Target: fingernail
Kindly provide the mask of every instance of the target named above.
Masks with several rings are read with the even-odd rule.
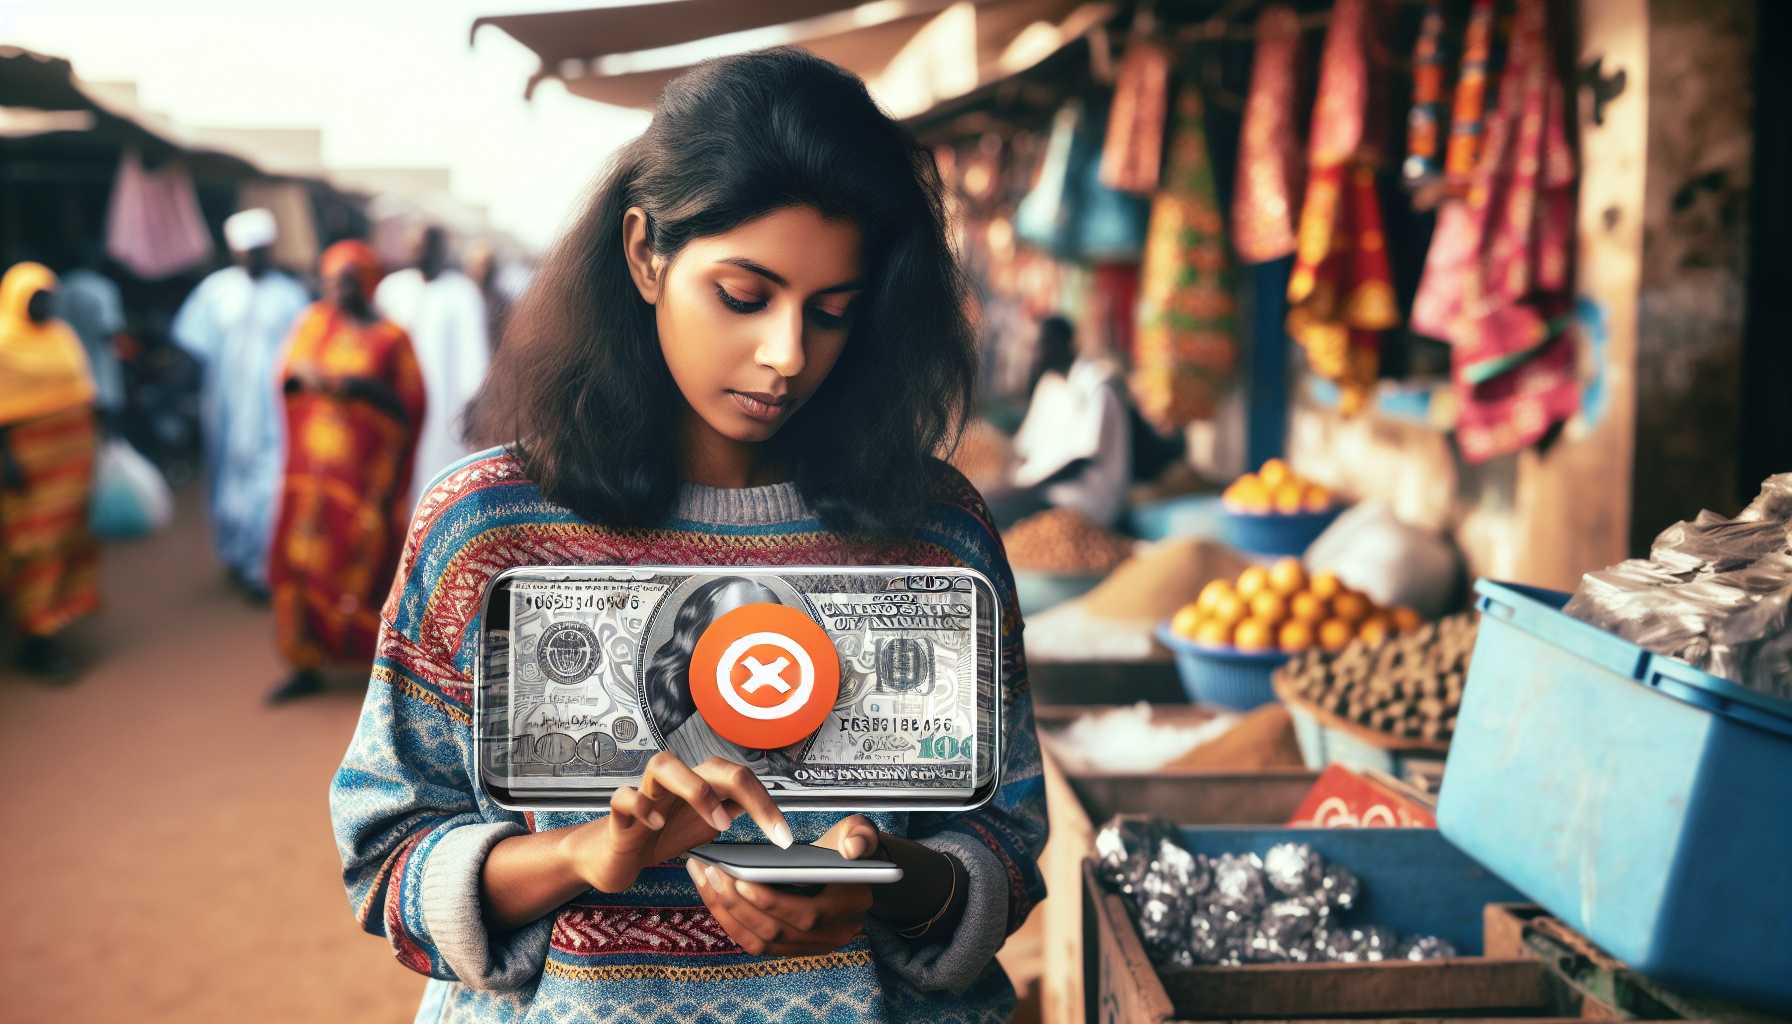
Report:
[[[648,825],[656,830],[663,829],[665,825],[665,818],[660,812],[654,811],[650,811],[646,818]]]
[[[724,809],[718,808],[713,811],[710,819],[711,823],[720,831],[725,832],[732,826],[732,818]]]
[[[705,883],[701,865],[695,860],[687,860],[687,868],[694,884],[700,888],[704,887]]]
[[[709,866],[705,869],[711,888],[722,888],[723,884],[722,879],[722,873],[717,867]]]
[[[773,843],[784,849],[790,848],[795,843],[792,832],[786,821],[780,820],[772,826],[768,836]]]
[[[843,845],[843,852],[847,859],[858,859],[865,851],[865,841],[857,837],[847,838]]]

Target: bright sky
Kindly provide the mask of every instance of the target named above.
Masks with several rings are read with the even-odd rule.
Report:
[[[216,0],[9,0],[0,7],[0,42],[68,58],[84,80],[136,80],[142,104],[190,125],[322,127],[325,162],[335,165],[449,166],[456,195],[489,207],[493,221],[529,245],[546,245],[566,223],[612,150],[644,128],[647,115],[603,106],[567,95],[555,82],[544,83],[530,103],[522,99],[523,84],[538,65],[532,53],[495,28],[482,29],[476,45],[468,47],[469,24],[479,15],[568,7],[609,6],[616,0],[558,3],[553,0],[310,0],[302,5]]]

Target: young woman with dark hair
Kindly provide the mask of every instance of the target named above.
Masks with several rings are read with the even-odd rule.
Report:
[[[420,501],[384,620],[363,718],[332,786],[332,811],[351,904],[364,929],[387,938],[403,963],[432,977],[419,1019],[564,1021],[659,1020],[1005,1021],[1015,997],[992,955],[1044,892],[1035,864],[1046,830],[1013,577],[980,495],[934,455],[952,444],[973,391],[972,336],[932,161],[846,71],[786,48],[716,60],[670,83],[645,134],[627,146],[517,308],[468,423],[475,436],[503,446],[449,468]],[[996,583],[1003,605],[1004,783],[989,804],[969,812],[781,813],[749,767],[718,756],[693,765],[666,751],[602,813],[510,813],[475,785],[470,708],[477,602],[487,582],[506,567],[543,564],[822,565],[931,564],[975,567]],[[887,886],[832,885],[811,896],[733,881],[682,856],[714,838],[816,842],[856,858],[877,854],[904,866],[904,880]],[[683,677],[659,671],[649,704],[674,711],[689,696],[659,692]]]

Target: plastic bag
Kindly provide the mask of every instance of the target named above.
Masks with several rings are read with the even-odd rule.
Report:
[[[1402,522],[1383,506],[1366,501],[1346,511],[1309,547],[1304,560],[1310,572],[1331,571],[1350,586],[1361,590],[1380,605],[1388,607],[1408,606],[1427,619],[1436,619],[1457,609],[1462,563],[1454,543],[1439,535]]]
[[[127,539],[145,536],[167,526],[173,515],[172,495],[161,472],[125,440],[114,438],[106,441],[99,452],[90,510],[90,527],[97,536],[110,539]]]

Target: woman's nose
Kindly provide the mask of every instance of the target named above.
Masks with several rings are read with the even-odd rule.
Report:
[[[806,362],[804,351],[804,322],[800,307],[793,314],[767,318],[765,334],[761,337],[755,358],[759,364],[772,369],[785,378],[793,378],[800,373]]]

